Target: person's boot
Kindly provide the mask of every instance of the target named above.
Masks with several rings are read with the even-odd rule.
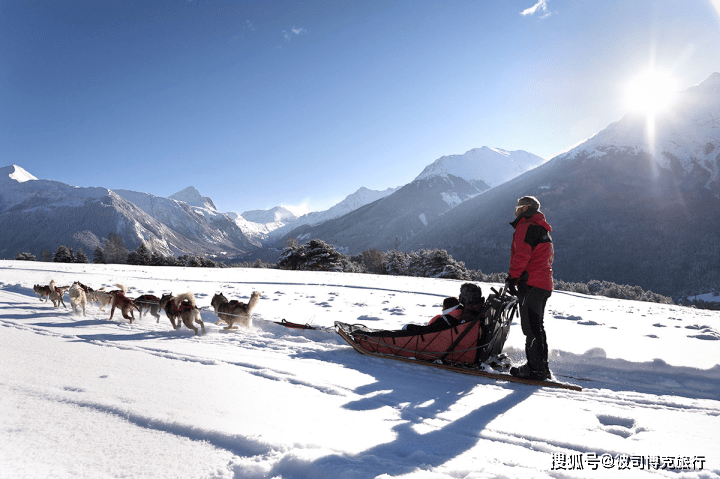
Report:
[[[530,365],[526,363],[518,367],[513,367],[509,370],[511,375],[519,378],[537,380],[547,380],[551,378],[551,374],[549,369],[545,370],[536,370],[530,367]]]

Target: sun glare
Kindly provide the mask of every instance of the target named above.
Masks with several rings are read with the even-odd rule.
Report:
[[[671,105],[674,99],[676,91],[676,82],[670,75],[664,72],[648,71],[633,78],[628,84],[626,90],[626,95],[628,107],[635,112],[640,112],[651,115],[666,109]]]

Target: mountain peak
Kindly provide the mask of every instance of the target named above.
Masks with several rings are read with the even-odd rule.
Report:
[[[0,168],[0,181],[7,179],[7,181],[13,181],[19,183],[21,183],[32,180],[37,180],[37,178],[22,168],[16,165],[11,165],[6,167]]]
[[[215,205],[209,197],[203,197],[197,189],[192,186],[186,188],[168,197],[171,199],[184,202],[191,206],[209,209],[216,210]]]
[[[287,223],[295,220],[299,217],[283,206],[277,206],[268,210],[256,210],[246,211],[239,215],[248,221],[261,224],[274,223]]]
[[[691,173],[696,165],[710,173],[710,181],[716,181],[719,175],[717,166],[718,134],[720,130],[720,73],[715,72],[699,84],[679,93],[672,107],[656,115],[651,127],[645,114],[639,113],[629,113],[576,147],[556,157],[561,161],[589,158],[600,159],[612,152],[622,151],[627,154],[637,155],[643,152],[653,157],[656,165],[666,169],[671,168],[671,164],[681,165],[686,173]]]
[[[459,177],[467,181],[480,180],[492,187],[503,183],[519,175],[544,163],[545,159],[522,150],[512,151],[484,146],[480,148],[472,149],[461,155],[455,155],[443,156],[425,168],[415,180],[423,179],[434,176],[439,176],[448,174]]]

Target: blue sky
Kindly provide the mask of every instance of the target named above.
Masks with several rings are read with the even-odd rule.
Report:
[[[582,0],[368,1],[52,1],[8,0],[0,2],[0,166],[16,164],[38,177],[76,185],[129,189],[166,197],[192,184],[223,212],[265,209],[282,204],[325,210],[362,186],[377,190],[406,184],[437,158],[484,146],[528,151],[548,159],[601,130],[627,113],[626,84],[649,67],[670,73],[679,90],[695,85],[720,69],[720,0]]]

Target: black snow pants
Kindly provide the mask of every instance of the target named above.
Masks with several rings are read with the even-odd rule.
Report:
[[[528,364],[534,371],[548,371],[548,349],[546,335],[543,321],[546,302],[553,292],[543,289],[529,286],[521,283],[518,288],[522,331],[526,337],[526,355]]]

